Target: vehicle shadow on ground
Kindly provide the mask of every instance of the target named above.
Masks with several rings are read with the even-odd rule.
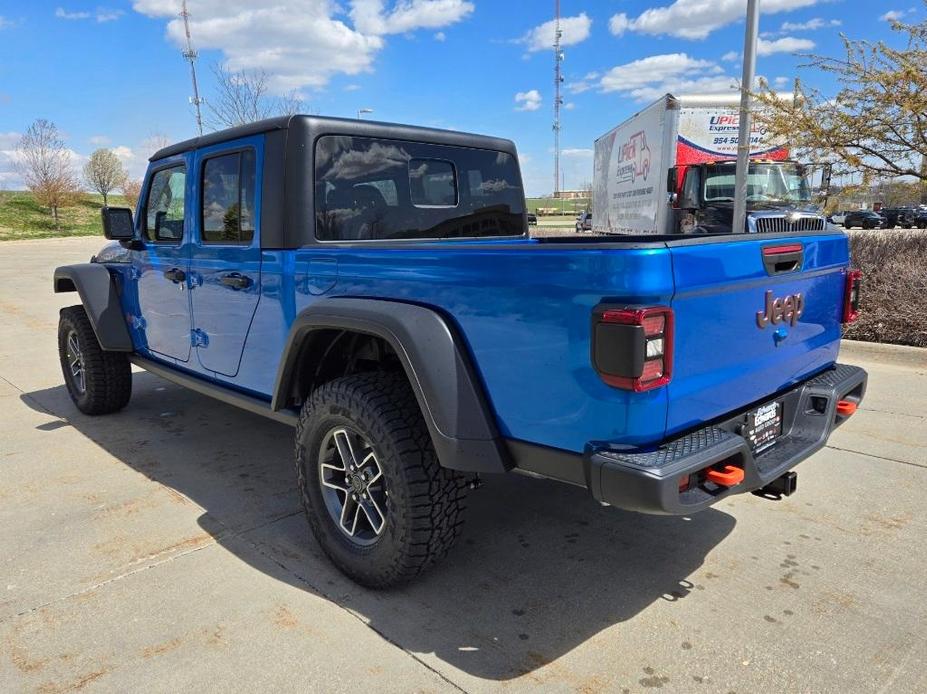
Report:
[[[734,529],[735,518],[712,508],[689,519],[638,515],[598,506],[584,489],[512,475],[490,477],[482,488],[470,493],[467,523],[460,542],[443,563],[411,585],[380,593],[358,587],[332,568],[308,531],[294,486],[292,428],[212,400],[145,373],[135,373],[133,398],[124,412],[96,419],[79,414],[62,386],[22,395],[25,404],[61,417],[127,466],[176,491],[206,510],[197,521],[222,547],[273,578],[318,594],[350,610],[387,639],[441,669],[427,654],[480,679],[505,680],[528,674],[584,643],[602,630],[630,619],[657,601],[699,600],[706,595],[686,579],[703,563],[705,556]]]

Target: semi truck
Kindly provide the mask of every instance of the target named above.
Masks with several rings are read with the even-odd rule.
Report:
[[[593,231],[603,233],[647,234],[732,233],[732,225],[739,126],[739,95],[674,96],[668,93],[595,141],[593,196]],[[754,123],[750,139],[750,159],[747,181],[747,215],[744,232],[802,232],[825,230],[826,219],[813,203],[808,167],[791,159],[787,144],[772,137],[763,125]]]

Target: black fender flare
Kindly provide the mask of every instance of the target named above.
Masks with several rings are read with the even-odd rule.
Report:
[[[98,340],[103,350],[110,351],[133,352],[133,345],[123,315],[114,280],[105,266],[97,263],[85,263],[57,267],[54,273],[54,293],[60,293],[77,291]]]
[[[473,368],[463,340],[452,325],[437,311],[420,305],[390,300],[334,297],[319,300],[298,315],[291,326],[278,369],[271,406],[275,412],[287,407],[303,343],[315,330],[336,329],[373,335],[384,339],[397,354],[420,406],[442,467],[469,472],[505,472],[513,466],[496,426],[494,417],[480,380]]]

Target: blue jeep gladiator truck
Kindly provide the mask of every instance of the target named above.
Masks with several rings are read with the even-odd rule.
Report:
[[[104,208],[104,233],[112,242],[88,263],[57,268],[53,290],[78,293],[81,303],[61,310],[58,343],[66,387],[79,410],[92,416],[118,411],[129,403],[133,365],[212,397],[295,426],[296,481],[311,528],[324,551],[345,574],[367,586],[384,587],[415,576],[445,554],[460,530],[465,492],[479,474],[517,471],[582,486],[600,503],[647,513],[691,514],[735,493],[791,494],[795,485],[794,466],[823,446],[830,432],[852,415],[865,393],[866,373],[837,361],[842,323],[855,318],[860,277],[848,268],[848,238],[836,230],[684,236],[530,238],[516,148],[508,140],[416,127],[297,115],[258,122],[167,146],[152,157],[136,210]]]

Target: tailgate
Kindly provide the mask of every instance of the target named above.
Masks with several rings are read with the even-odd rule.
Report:
[[[676,322],[673,376],[668,388],[667,436],[761,401],[835,362],[839,346],[848,246],[847,238],[842,234],[819,236],[799,236],[786,239],[757,238],[671,244],[676,289],[672,304]],[[801,306],[802,314],[795,322],[779,315],[776,321],[764,320],[781,306]],[[792,259],[800,246],[801,258],[799,268],[789,271],[790,263],[775,263],[776,258]],[[784,253],[771,255],[772,247]]]

